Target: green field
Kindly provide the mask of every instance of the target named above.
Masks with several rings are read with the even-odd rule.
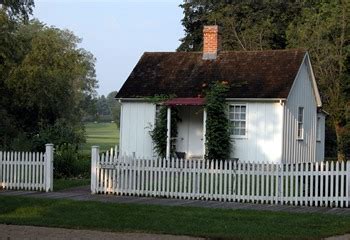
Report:
[[[91,146],[95,145],[100,146],[100,151],[105,151],[115,147],[115,145],[119,143],[119,131],[118,126],[114,123],[87,123],[85,124],[86,136],[86,144],[83,145],[82,149],[83,153],[90,153],[91,149]]]

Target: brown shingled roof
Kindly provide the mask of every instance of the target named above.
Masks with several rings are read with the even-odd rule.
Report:
[[[116,98],[136,98],[149,97],[162,94],[169,95],[175,95],[182,98],[202,96],[203,90],[203,84],[206,85],[213,81],[228,81],[230,88],[227,98],[287,98],[292,85],[304,57],[306,51],[293,49],[291,50],[246,51],[236,51],[220,52],[216,60],[202,60],[202,52],[176,52],[166,53],[160,52],[148,53],[144,53],[132,72],[118,93]]]

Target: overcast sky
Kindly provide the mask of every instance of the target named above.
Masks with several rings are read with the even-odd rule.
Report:
[[[96,64],[97,78],[99,82],[99,89],[97,90],[100,95],[105,95],[114,90],[118,90],[126,79],[141,56],[143,52],[150,51],[174,51],[179,45],[179,39],[183,37],[184,33],[181,21],[183,15],[182,10],[179,6],[182,0],[165,0],[161,1],[151,0],[135,0],[131,1],[113,0],[96,1],[88,0],[35,0],[34,17],[47,24],[61,28],[65,28],[70,30],[83,39],[82,45],[80,46],[93,53],[97,60]]]

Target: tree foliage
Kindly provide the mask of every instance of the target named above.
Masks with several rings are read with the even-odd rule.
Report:
[[[231,148],[230,128],[229,121],[227,115],[227,106],[225,98],[228,90],[228,86],[223,83],[219,82],[214,82],[210,87],[206,94],[206,109],[207,113],[206,128],[206,143],[205,141],[206,149],[206,159],[215,160],[222,160],[230,158]]]
[[[119,102],[115,98],[116,94],[117,96],[117,91],[111,91],[107,96],[107,97],[103,95],[99,96],[95,96],[91,98],[86,98],[84,102],[84,107],[83,107],[85,112],[83,120],[86,122],[96,121],[103,122],[109,122],[113,121],[117,124],[119,124],[120,120],[120,112],[121,106]]]
[[[47,137],[47,131],[52,129],[52,137],[58,126],[69,129],[77,134],[76,138],[67,137],[67,142],[71,139],[82,140],[79,136],[82,130],[81,119],[84,111],[82,105],[83,100],[94,95],[97,84],[95,73],[95,60],[91,53],[77,47],[81,40],[68,30],[61,30],[53,27],[49,27],[37,20],[26,22],[11,19],[6,11],[0,10],[0,83],[0,111],[2,115],[0,123],[3,138],[0,139],[0,145],[8,147],[20,136],[23,141],[27,140],[34,143],[34,139],[40,138],[42,133]]]
[[[336,134],[338,150],[338,159],[345,160],[345,147],[350,144],[350,139],[347,137],[350,129],[350,118],[349,114],[350,108],[349,94],[350,86],[350,79],[348,62],[350,58],[350,1],[345,0],[343,1],[319,1],[314,7],[303,9],[301,16],[297,18],[288,28],[287,35],[289,47],[304,47],[308,49],[312,58],[313,65],[315,73],[322,96],[326,111],[330,113],[329,117],[332,122]]]
[[[220,26],[222,45],[223,50],[251,50],[274,49],[284,48],[286,45],[286,36],[285,31],[295,16],[300,14],[303,4],[298,1],[231,1],[223,0],[213,1],[201,0],[192,0],[180,5],[183,9],[184,13],[184,17],[181,22],[185,29],[185,37],[181,39],[181,44],[178,50],[183,51],[201,51],[202,47],[202,30],[204,25],[212,24],[216,24]]]
[[[0,0],[0,7],[3,11],[7,13],[7,14],[11,19],[16,20],[27,21],[32,13],[33,12],[34,2],[33,0]]]

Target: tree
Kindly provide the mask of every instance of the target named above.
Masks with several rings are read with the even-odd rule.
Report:
[[[32,0],[28,0],[22,1],[24,0],[1,0],[0,3],[0,9],[2,9],[11,19],[16,20],[20,20],[27,21],[32,13],[34,5],[34,1]]]
[[[346,0],[336,1],[327,1],[323,0],[318,2],[312,7],[303,9],[301,16],[295,19],[287,31],[288,47],[302,47],[309,50],[312,60],[315,73],[317,78],[325,108],[330,113],[329,117],[335,130],[337,142],[337,152],[338,160],[345,160],[345,146],[350,143],[348,137],[350,129],[349,123],[350,119],[349,113],[350,105],[349,97],[350,79],[349,68],[350,50],[349,46],[350,42],[350,1]]]
[[[119,102],[115,99],[115,95],[116,96],[118,92],[116,91],[111,91],[107,96],[107,102],[109,107],[111,111],[112,118],[115,123],[119,124],[120,120],[120,112],[121,106]]]
[[[3,40],[10,49],[10,54],[5,50],[0,52],[5,67],[0,69],[3,74],[0,78],[0,91],[4,93],[0,104],[8,119],[13,120],[11,124],[17,130],[17,134],[24,134],[31,140],[46,128],[55,125],[57,121],[68,123],[72,125],[71,129],[75,129],[82,128],[81,119],[83,114],[82,103],[88,96],[94,96],[97,83],[94,66],[95,60],[91,53],[76,46],[81,40],[68,30],[62,30],[47,26],[36,20],[25,23],[16,23],[15,27],[7,28],[6,33],[10,36],[11,42]],[[5,26],[11,26],[12,22],[3,13],[2,15]],[[16,133],[7,132],[5,139],[14,139]],[[8,145],[9,141],[0,141],[1,145]]]
[[[249,50],[278,49],[285,48],[286,42],[285,31],[290,23],[300,12],[304,4],[298,1],[268,1],[261,2],[257,1],[237,2],[224,0],[216,1],[194,0],[180,5],[183,9],[184,13],[184,17],[181,22],[185,29],[185,37],[181,39],[181,44],[178,50],[183,51],[201,51],[202,47],[202,30],[204,25],[211,24],[218,24],[221,28],[222,46],[223,50]]]

